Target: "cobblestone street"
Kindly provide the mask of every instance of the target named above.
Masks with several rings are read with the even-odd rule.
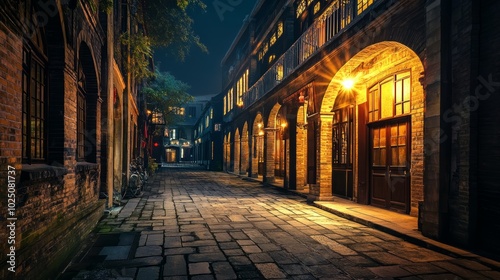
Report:
[[[183,168],[164,168],[151,179],[142,197],[130,199],[120,211],[105,218],[101,221],[89,247],[80,256],[76,257],[63,275],[64,279],[267,279],[500,279],[498,267],[488,266],[470,258],[453,257],[411,244],[393,236],[335,215],[307,204],[305,198],[225,173]]]

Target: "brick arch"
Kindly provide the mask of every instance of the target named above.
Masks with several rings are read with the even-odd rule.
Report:
[[[51,125],[47,126],[48,132],[48,151],[47,158],[48,162],[63,165],[65,159],[64,150],[59,148],[65,146],[65,137],[60,128],[65,126],[65,118],[61,118],[61,112],[65,112],[66,89],[69,89],[67,79],[74,79],[74,77],[69,75],[64,69],[65,68],[67,42],[66,33],[64,28],[65,24],[64,14],[60,3],[57,0],[57,7],[53,7],[53,13],[57,13],[57,15],[50,17],[45,27],[46,45],[46,51],[47,57],[50,62],[48,66],[48,78],[50,110],[47,110],[47,117]],[[56,4],[55,0],[52,4]]]
[[[91,162],[96,162],[98,156],[96,151],[99,149],[97,144],[98,140],[98,133],[100,121],[98,116],[99,90],[97,69],[92,51],[85,43],[81,43],[78,49],[78,61],[76,65],[76,72],[78,76],[78,67],[82,66],[82,70],[85,76],[85,84],[86,116],[85,120],[86,124],[85,133],[86,134],[85,138],[86,152],[85,160]]]
[[[263,135],[260,134],[264,132],[264,128],[265,126],[263,114],[259,111],[257,112],[253,121],[251,135],[252,139],[251,144],[252,142],[251,149],[251,177],[258,177],[259,165],[259,161],[263,155],[264,151],[262,147],[263,147]],[[260,123],[260,128],[259,126]]]
[[[240,170],[240,174],[245,174],[250,175],[248,174],[249,170],[249,161],[250,157],[249,142],[249,125],[247,121],[246,120],[241,131],[241,155]]]
[[[320,113],[329,113],[333,107],[336,98],[342,86],[342,81],[346,78],[354,78],[355,83],[354,92],[365,92],[365,82],[370,80],[375,76],[392,68],[392,64],[388,62],[384,67],[376,69],[371,69],[371,63],[377,63],[384,54],[397,53],[406,53],[407,55],[403,57],[403,61],[408,58],[413,61],[416,66],[415,73],[419,77],[424,70],[423,65],[418,55],[410,48],[398,42],[392,41],[385,41],[368,46],[354,55],[341,66],[331,79],[325,92],[321,105]],[[363,102],[364,98],[361,93],[356,96],[357,103]]]
[[[241,137],[239,128],[236,128],[236,130],[234,134],[234,172],[238,174],[240,173],[241,152]]]
[[[272,107],[272,108],[269,113],[267,121],[267,127],[274,128],[276,125],[276,118],[279,111],[282,106],[281,104],[277,103]]]
[[[411,140],[411,152],[409,166],[411,174],[410,191],[410,213],[415,214],[418,207],[418,201],[423,200],[423,144],[424,132],[423,127],[424,121],[423,117],[425,100],[424,89],[420,82],[424,71],[423,63],[420,57],[409,47],[398,42],[390,41],[386,41],[368,46],[348,59],[333,76],[326,88],[320,107],[321,117],[320,127],[321,131],[319,160],[322,164],[320,168],[320,186],[331,186],[332,182],[331,170],[324,167],[332,165],[331,151],[332,147],[332,115],[331,111],[339,94],[342,90],[342,81],[348,77],[354,79],[355,108],[354,129],[355,133],[354,140],[353,162],[355,171],[366,164],[358,158],[370,152],[364,142],[358,139],[357,134],[361,129],[367,129],[365,121],[360,122],[357,105],[367,103],[367,89],[384,79],[399,72],[409,70],[411,74],[411,109],[410,113],[411,123],[411,130],[409,136]],[[354,174],[354,196],[357,196],[358,177]],[[322,190],[327,194],[329,191]],[[362,148],[367,150],[362,152]]]

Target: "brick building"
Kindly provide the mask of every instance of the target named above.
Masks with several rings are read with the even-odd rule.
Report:
[[[219,96],[222,101],[224,141],[222,148],[225,170],[307,193],[310,200],[333,200],[340,197],[418,217],[422,235],[498,256],[500,244],[496,237],[500,232],[500,208],[496,202],[500,197],[499,173],[494,169],[500,165],[498,95],[500,76],[499,48],[500,32],[496,12],[500,11],[500,3],[491,0],[429,1],[358,0],[344,1],[321,0],[258,1],[223,59],[223,91]]]
[[[95,226],[106,206],[112,206],[113,193],[121,188],[126,176],[130,159],[140,154],[140,138],[141,122],[144,118],[136,83],[131,75],[127,75],[125,64],[129,56],[118,37],[121,33],[139,29],[132,16],[134,11],[130,1],[113,1],[82,0],[10,1],[0,3],[0,129],[0,174],[1,220],[4,225],[15,219],[15,230],[5,231],[5,225],[0,232],[0,252],[15,252],[15,264],[9,263],[13,258],[1,253],[0,278],[49,279],[60,271],[79,247],[82,240]],[[8,237],[14,235],[15,243],[7,243]],[[104,3],[115,4],[103,9]],[[15,267],[15,274],[9,271],[9,267]]]

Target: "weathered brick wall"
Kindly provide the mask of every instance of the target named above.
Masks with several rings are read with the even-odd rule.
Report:
[[[21,164],[22,94],[21,86],[22,74],[22,54],[23,44],[22,35],[13,33],[3,22],[4,17],[0,17],[0,178],[0,186],[7,186],[7,164],[14,165],[17,174],[16,187],[16,251],[15,278],[20,279],[49,279],[54,277],[70,259],[85,237],[94,227],[104,210],[104,202],[99,201],[99,162],[92,164],[76,163],[76,79],[74,63],[75,50],[61,43],[62,47],[49,49],[49,60],[54,59],[51,55],[57,50],[60,60],[51,61],[49,86],[54,85],[50,92],[49,99],[53,99],[55,106],[48,109],[56,110],[57,114],[49,113],[48,120],[53,125],[51,118],[64,119],[64,125],[52,129],[48,139],[65,138],[55,147],[54,142],[48,143],[50,161],[38,164]],[[99,158],[100,140],[100,104],[95,108],[96,140],[93,151]],[[12,278],[7,269],[6,254],[0,256],[0,279]],[[6,217],[6,188],[2,187],[0,191],[2,217]],[[0,229],[0,250],[7,253],[6,231]],[[87,36],[95,42],[90,44],[96,49],[95,54],[100,55],[100,44],[96,43],[97,34]],[[74,19],[79,22],[86,21],[82,14]],[[100,69],[100,58],[95,60],[98,64]],[[71,43],[76,38],[67,38]],[[52,48],[53,40],[48,45]],[[53,155],[60,153],[60,157]]]
[[[7,224],[6,217],[8,217],[7,209],[8,205],[7,195],[8,191],[8,166],[14,167],[16,172],[9,175],[14,175],[18,178],[15,183],[17,187],[19,180],[19,175],[21,168],[21,145],[22,141],[21,134],[21,123],[22,117],[20,113],[22,106],[21,90],[22,60],[22,39],[10,30],[0,21],[0,221],[2,225],[0,232],[0,252],[2,252],[0,259],[0,279],[8,279],[14,274],[7,271],[7,255],[10,251],[10,246],[14,246],[18,249],[18,244],[8,244],[8,237],[10,233],[7,229]],[[20,241],[19,236],[20,230],[16,228],[16,242]],[[19,213],[16,212],[14,217],[18,217]],[[15,257],[19,256],[18,250]],[[16,227],[19,226],[16,220]]]
[[[471,90],[471,65],[472,30],[472,5],[471,1],[466,0],[452,1],[452,34],[450,34],[452,48],[452,60],[451,65],[453,70],[452,93],[452,103],[456,112],[448,116],[448,110],[453,108],[443,108],[442,117],[446,122],[448,117],[455,116],[461,119],[457,122],[452,121],[451,135],[445,136],[452,141],[452,158],[443,160],[451,160],[451,167],[452,179],[450,183],[449,196],[449,227],[448,231],[451,239],[462,244],[466,244],[468,237],[469,217],[470,213],[469,202],[470,188],[469,190],[471,145],[470,141],[471,133],[471,112],[465,101]]]

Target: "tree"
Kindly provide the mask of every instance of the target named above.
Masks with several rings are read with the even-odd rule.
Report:
[[[148,108],[153,112],[158,112],[162,114],[166,125],[171,125],[181,121],[184,116],[180,114],[180,110],[183,105],[192,101],[193,97],[187,93],[189,86],[183,82],[176,79],[174,76],[167,72],[162,72],[156,70],[154,78],[148,83],[146,85],[142,90],[145,96]]]
[[[140,13],[143,17],[143,22],[145,26],[153,47],[164,47],[171,52],[182,61],[189,53],[192,45],[199,47],[202,51],[207,52],[206,46],[201,42],[199,38],[194,32],[192,28],[193,19],[187,13],[188,8],[193,7],[197,7],[202,9],[206,9],[206,5],[200,0],[140,0],[142,12]]]

